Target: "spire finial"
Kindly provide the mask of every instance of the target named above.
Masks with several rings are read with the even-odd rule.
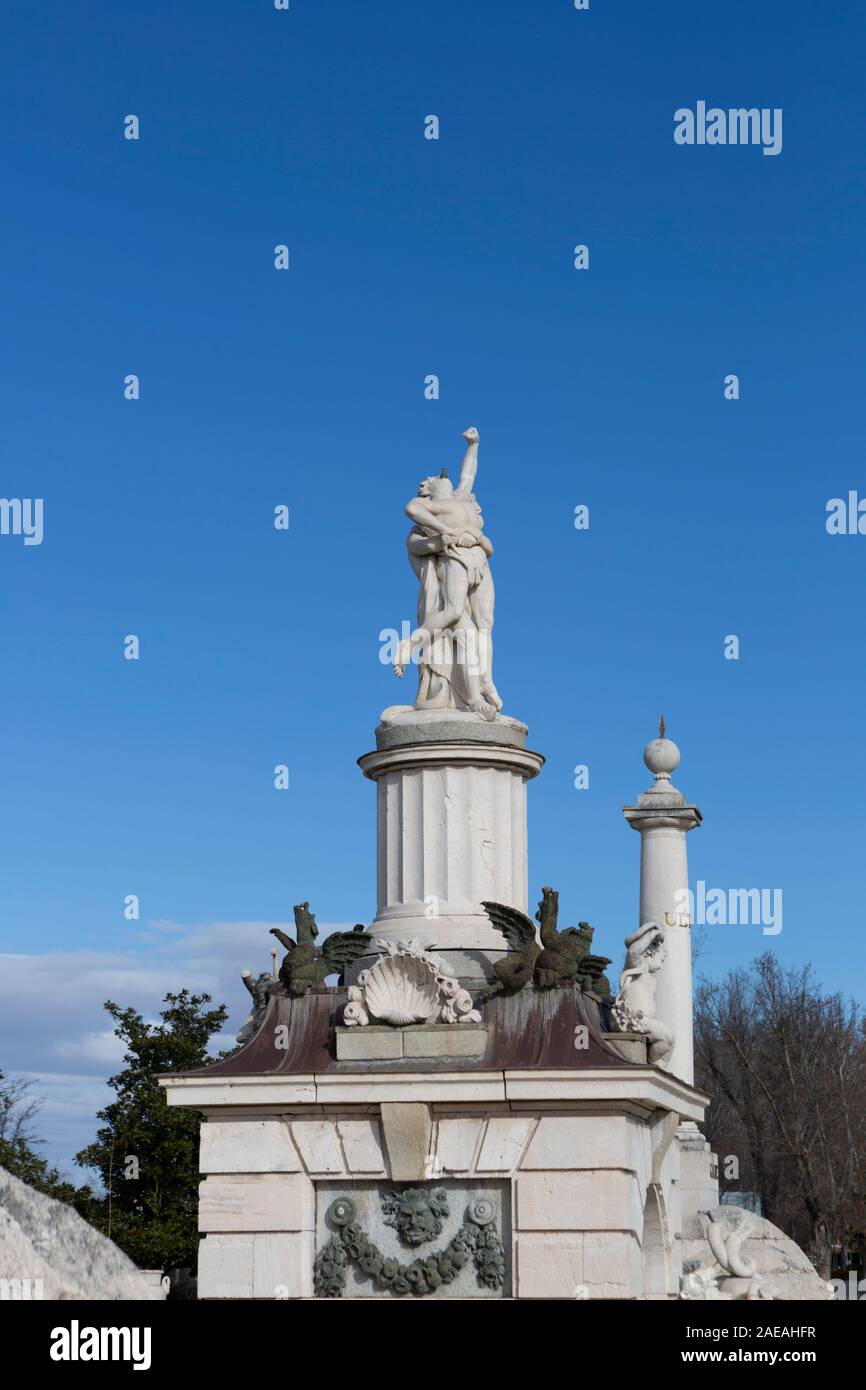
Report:
[[[663,714],[660,716],[659,731],[659,737],[663,739],[665,736],[665,722]]]

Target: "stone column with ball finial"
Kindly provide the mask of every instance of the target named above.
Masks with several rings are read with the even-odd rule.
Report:
[[[680,764],[680,749],[666,736],[663,716],[658,738],[651,741],[644,750],[644,761],[654,776],[654,785],[638,798],[636,805],[622,808],[627,821],[641,836],[639,926],[652,921],[665,929],[666,957],[656,981],[656,1015],[673,1029],[675,1041],[670,1056],[662,1065],[690,1086],[694,1081],[692,998],[691,923],[687,909],[689,885],[686,834],[701,823],[702,813],[672,785],[671,776]]]

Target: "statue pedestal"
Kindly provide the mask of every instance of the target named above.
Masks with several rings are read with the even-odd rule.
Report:
[[[369,931],[383,940],[418,939],[426,949],[449,953],[451,966],[464,978],[483,974],[483,963],[504,953],[503,937],[491,924],[481,903],[488,899],[528,911],[526,783],[540,772],[544,757],[526,749],[526,725],[502,715],[493,720],[456,710],[424,711],[409,709],[386,711],[376,734],[377,750],[358,759],[362,772],[377,783],[377,915]]]

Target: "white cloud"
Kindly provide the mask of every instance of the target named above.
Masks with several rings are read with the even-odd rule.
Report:
[[[61,1040],[54,1046],[58,1058],[68,1059],[82,1063],[90,1061],[103,1066],[113,1067],[121,1062],[124,1055],[124,1044],[111,1030],[90,1034],[78,1040]]]
[[[79,1182],[84,1176],[71,1162],[75,1152],[93,1139],[97,1125],[94,1113],[112,1097],[105,1080],[119,1068],[124,1051],[102,1006],[109,999],[124,1007],[133,1006],[149,1020],[157,1020],[166,994],[186,988],[195,993],[209,992],[215,1004],[227,1003],[230,1015],[214,1050],[232,1046],[237,1029],[249,1012],[250,1000],[239,976],[245,966],[257,973],[271,968],[271,947],[279,944],[268,934],[271,926],[286,928],[286,923],[218,921],[187,926],[169,921],[142,925],[128,948],[111,953],[90,950],[0,955],[0,1017],[3,1021],[0,1067],[10,1077],[32,1080],[33,1095],[45,1097],[35,1126],[46,1142],[42,1154]],[[346,924],[319,925],[322,937]]]

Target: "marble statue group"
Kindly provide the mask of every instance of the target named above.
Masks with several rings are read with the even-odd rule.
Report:
[[[492,640],[494,588],[489,562],[494,548],[483,530],[483,516],[472,489],[477,475],[479,432],[472,427],[464,432],[467,445],[456,489],[445,471],[421,481],[417,496],[409,501],[404,509],[414,524],[406,540],[411,564],[419,583],[417,627],[401,644],[394,667],[400,677],[413,657],[419,665],[418,709],[461,709],[493,718],[503,705],[492,679]]]

